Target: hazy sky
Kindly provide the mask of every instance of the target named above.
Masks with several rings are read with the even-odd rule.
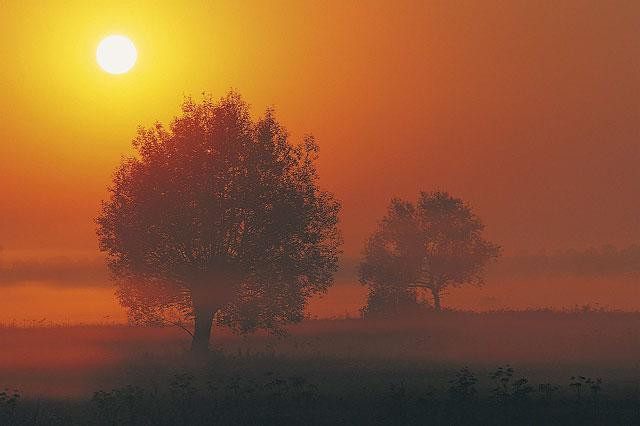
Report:
[[[137,125],[170,120],[183,96],[208,91],[219,97],[232,87],[243,93],[257,116],[269,105],[275,104],[279,117],[296,138],[311,131],[321,145],[320,173],[323,185],[343,201],[342,222],[347,257],[357,256],[392,195],[414,199],[418,190],[444,189],[469,201],[486,223],[489,237],[511,252],[610,244],[623,246],[640,240],[640,2],[636,1],[446,1],[220,2],[2,2],[0,12],[0,194],[0,240],[5,258],[75,253],[90,257],[97,254],[93,220],[120,155],[128,154]],[[138,48],[138,62],[130,73],[119,76],[105,74],[95,63],[95,48],[102,37],[114,33],[129,35]]]

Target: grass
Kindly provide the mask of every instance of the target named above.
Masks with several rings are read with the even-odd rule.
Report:
[[[204,363],[169,368],[161,363],[147,366],[161,372],[148,381],[95,392],[91,398],[78,401],[20,401],[8,410],[3,410],[6,422],[19,425],[80,424],[110,425],[239,424],[355,424],[359,425],[386,424],[480,424],[495,425],[518,424],[637,424],[640,420],[637,395],[620,398],[608,397],[603,382],[585,378],[577,391],[574,380],[555,385],[531,383],[510,366],[498,367],[488,375],[480,375],[467,368],[461,370],[444,383],[432,382],[432,372],[419,366],[373,364],[366,367],[346,361],[314,362],[269,355],[228,356],[216,354]],[[313,375],[314,380],[306,379],[305,374]]]
[[[7,387],[21,389],[0,395],[0,424],[145,424],[489,424],[639,424],[640,418],[638,355],[640,351],[640,314],[577,309],[561,313],[548,311],[475,313],[455,312],[389,321],[356,320],[312,320],[293,327],[289,336],[283,339],[262,334],[240,337],[215,329],[214,345],[218,348],[207,360],[193,360],[184,351],[189,342],[178,330],[133,328],[118,326],[22,328],[0,328],[0,339],[15,342],[0,353],[0,376]]]

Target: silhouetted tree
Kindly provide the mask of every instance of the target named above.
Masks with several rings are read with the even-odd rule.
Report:
[[[312,136],[306,136],[301,145],[292,145],[285,129],[277,122],[272,109],[254,123],[250,116],[248,106],[237,93],[231,92],[216,103],[208,96],[200,104],[188,99],[182,104],[182,112],[167,129],[160,123],[149,129],[140,128],[133,144],[138,156],[124,159],[114,175],[108,200],[103,202],[101,215],[97,219],[100,248],[108,254],[110,268],[118,282],[118,297],[135,322],[153,322],[167,314],[172,318],[194,319],[192,351],[207,351],[213,318],[241,332],[262,328],[278,331],[284,323],[302,320],[306,299],[314,293],[326,291],[336,269],[340,237],[337,228],[339,205],[330,193],[319,190],[314,162],[317,158],[318,147]]]
[[[416,289],[414,288],[402,288],[395,286],[376,285],[371,287],[368,295],[366,304],[360,311],[364,318],[384,317],[393,316],[411,315],[432,308],[426,303],[418,299]]]
[[[392,200],[387,213],[380,224],[379,229],[368,239],[359,271],[361,283],[370,287],[370,297],[384,290],[390,294],[405,294],[412,289],[423,288],[431,291],[436,311],[441,311],[441,297],[445,288],[467,284],[481,285],[486,264],[489,260],[498,256],[501,248],[481,238],[484,226],[480,220],[462,200],[455,198],[444,192],[421,193],[417,205],[398,199]]]

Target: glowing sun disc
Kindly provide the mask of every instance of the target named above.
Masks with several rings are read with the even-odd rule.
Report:
[[[96,53],[96,59],[100,67],[105,71],[112,74],[122,74],[128,71],[135,65],[137,58],[137,51],[132,41],[127,37],[120,35],[112,35],[103,39],[98,45]]]

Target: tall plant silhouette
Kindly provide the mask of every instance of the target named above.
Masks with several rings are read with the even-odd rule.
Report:
[[[100,248],[108,254],[110,268],[117,282],[120,302],[129,309],[131,320],[138,322],[157,322],[168,316],[177,322],[194,318],[192,351],[207,351],[213,319],[242,332],[263,328],[278,331],[284,323],[301,320],[307,297],[329,288],[337,265],[340,237],[337,227],[339,204],[330,193],[319,189],[314,164],[319,150],[313,136],[306,136],[301,144],[293,146],[286,130],[278,123],[271,108],[257,122],[251,119],[248,106],[238,93],[231,92],[217,102],[206,96],[200,103],[187,98],[180,113],[167,128],[160,124],[148,129],[140,128],[133,142],[137,155],[123,160],[114,175],[107,199],[97,220]]]
[[[485,267],[488,261],[500,255],[500,248],[481,237],[484,227],[481,221],[463,201],[444,192],[421,192],[416,204],[398,199],[393,199],[378,229],[369,239],[365,247],[364,256],[359,268],[360,282],[370,288],[368,305],[380,302],[379,295],[402,295],[406,299],[407,294],[415,296],[415,289],[426,288],[432,295],[435,309],[441,312],[441,297],[446,287],[470,284],[482,284]],[[403,299],[397,296],[384,299],[388,304]]]

